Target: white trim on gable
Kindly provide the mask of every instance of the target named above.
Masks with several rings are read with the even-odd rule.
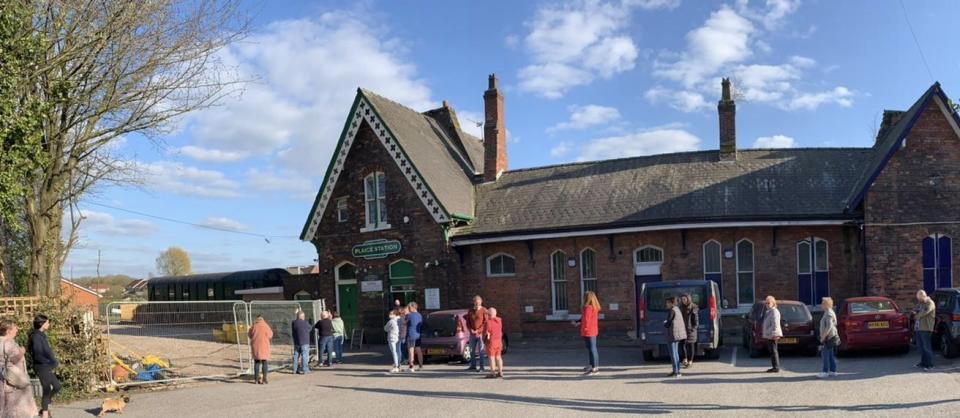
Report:
[[[323,214],[331,198],[338,179],[343,170],[345,161],[362,123],[367,123],[396,164],[427,210],[437,223],[450,222],[450,216],[429,188],[385,123],[381,120],[376,111],[362,93],[358,92],[357,105],[346,125],[339,151],[332,159],[328,177],[325,181],[318,195],[319,200],[313,213],[311,214],[305,234],[301,239],[305,241],[310,241],[315,237]]]
[[[942,111],[948,122],[953,129],[955,134],[960,138],[960,127],[957,123],[954,117],[952,112],[938,95],[935,95],[933,99],[937,104],[940,110]]]

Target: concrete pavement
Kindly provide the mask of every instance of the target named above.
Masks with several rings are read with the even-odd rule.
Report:
[[[739,349],[725,348],[720,360],[698,362],[679,379],[665,377],[670,368],[668,362],[641,363],[639,349],[628,347],[601,347],[601,375],[583,378],[579,371],[587,362],[584,349],[532,347],[515,347],[506,357],[506,379],[482,379],[480,374],[463,371],[463,364],[428,364],[421,373],[386,374],[387,357],[377,352],[349,354],[344,365],[299,376],[284,372],[272,373],[270,385],[260,386],[244,381],[202,383],[174,390],[135,393],[123,417],[199,417],[436,416],[519,417],[647,414],[673,414],[681,416],[760,416],[775,412],[779,415],[876,416],[960,416],[960,375],[952,362],[937,357],[939,371],[925,374],[912,366],[918,359],[914,353],[904,356],[866,355],[839,359],[841,375],[822,382],[814,376],[819,369],[819,357],[783,356],[784,373],[767,375],[768,359],[751,359]],[[99,412],[99,400],[88,400],[54,408],[57,417],[90,417]]]

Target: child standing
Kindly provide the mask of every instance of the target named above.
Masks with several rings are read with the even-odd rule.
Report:
[[[503,378],[503,362],[501,354],[502,350],[502,339],[503,335],[501,318],[497,316],[497,310],[491,307],[487,311],[487,317],[484,329],[484,341],[488,357],[491,364],[490,369],[491,373],[485,378],[494,378],[496,377]]]
[[[396,310],[391,310],[389,314],[389,319],[384,327],[387,337],[388,346],[393,360],[393,366],[389,373],[395,373],[399,372],[400,363],[399,352],[400,349],[399,344],[399,312]]]

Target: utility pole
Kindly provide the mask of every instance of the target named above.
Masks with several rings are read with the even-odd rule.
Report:
[[[97,287],[96,291],[99,295],[99,291],[101,284],[102,286],[100,274],[101,254],[101,251],[102,250],[98,249],[98,255],[96,271],[97,277]]]

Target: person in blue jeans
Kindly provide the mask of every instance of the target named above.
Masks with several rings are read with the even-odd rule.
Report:
[[[418,304],[415,302],[409,302],[408,307],[409,313],[406,315],[405,320],[407,324],[407,340],[409,364],[409,371],[413,372],[423,367],[423,355],[421,347],[421,328],[423,320],[418,311]],[[414,368],[416,362],[417,369]]]
[[[330,314],[327,310],[321,313],[321,318],[315,326],[319,333],[318,358],[318,367],[322,367],[325,365],[328,367],[332,367],[334,363],[333,361],[334,349],[333,325]],[[322,358],[325,352],[327,355],[327,360],[326,364],[323,363]]]
[[[482,305],[483,299],[477,294],[473,299],[473,307],[466,313],[466,319],[469,335],[470,364],[467,370],[474,371],[483,372],[484,368],[485,347],[483,341],[483,331],[486,323],[487,315],[487,311]]]
[[[345,336],[345,325],[339,313],[335,311],[332,315],[333,333],[334,341],[333,339],[334,348],[336,355],[336,361],[338,364],[343,362],[343,344]]]
[[[818,378],[824,378],[836,376],[837,372],[836,351],[840,341],[837,329],[837,319],[833,307],[834,304],[832,298],[823,296],[821,306],[823,310],[823,315],[820,322],[820,334],[822,365],[822,371],[818,374]]]
[[[681,312],[677,305],[676,297],[668,297],[665,304],[669,312],[668,318],[664,323],[666,330],[666,336],[670,346],[670,352],[672,364],[672,373],[667,377],[680,377],[679,343],[687,339],[686,331]]]
[[[921,362],[914,367],[922,368],[925,371],[930,371],[933,367],[932,333],[935,325],[935,311],[936,307],[933,301],[928,296],[924,290],[919,290],[916,295],[918,303],[913,311],[915,320],[915,326],[917,340],[917,344],[921,354]]]
[[[292,368],[294,373],[299,374],[305,374],[309,372],[309,368],[310,336],[312,329],[311,325],[305,319],[305,312],[299,311],[296,318],[292,323],[293,349],[294,347],[293,358],[293,364]],[[298,371],[298,364],[300,367]]]

